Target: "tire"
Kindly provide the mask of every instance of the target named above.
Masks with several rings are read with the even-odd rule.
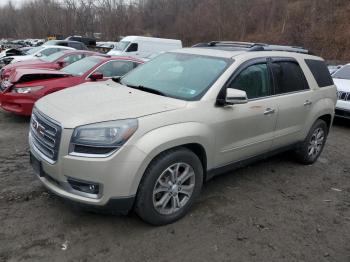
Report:
[[[190,209],[200,193],[203,181],[203,167],[201,162],[197,156],[191,151],[185,148],[177,148],[162,153],[155,158],[150,164],[146,170],[142,179],[139,187],[135,205],[135,211],[141,219],[150,224],[158,226],[172,223],[182,218]]]
[[[306,138],[297,151],[295,152],[296,154],[297,161],[303,164],[307,165],[312,164],[317,161],[318,158],[322,152],[324,148],[327,138],[328,132],[328,128],[326,122],[320,119],[318,119],[313,125],[310,130]],[[322,142],[320,141],[322,137]]]

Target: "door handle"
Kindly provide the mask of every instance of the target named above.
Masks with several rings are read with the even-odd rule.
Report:
[[[304,106],[308,106],[312,105],[312,102],[308,100],[306,100],[304,104]]]
[[[264,115],[268,115],[273,114],[275,113],[275,109],[269,108],[268,108],[264,111]]]

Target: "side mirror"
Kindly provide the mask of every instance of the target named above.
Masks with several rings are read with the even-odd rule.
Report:
[[[39,53],[34,56],[38,57],[42,57],[42,55],[43,54]]]
[[[96,72],[93,73],[88,77],[93,81],[104,79],[102,78],[104,77],[102,73]]]
[[[57,63],[60,68],[62,68],[66,66],[66,62],[62,61],[58,61]]]
[[[244,104],[248,102],[248,100],[246,92],[241,90],[229,88],[227,88],[226,91],[225,104],[228,105],[240,104]]]

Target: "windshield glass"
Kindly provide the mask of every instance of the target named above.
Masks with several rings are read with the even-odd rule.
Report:
[[[48,62],[53,62],[60,58],[60,57],[64,55],[65,52],[63,51],[59,52],[57,52],[52,54],[48,56],[44,56],[40,57],[40,61],[41,60]]]
[[[137,87],[145,87],[156,91],[170,97],[186,100],[198,100],[205,94],[208,89],[218,78],[233,61],[234,60],[229,59],[178,53],[167,53],[158,56],[149,62],[139,67],[132,71],[121,80],[121,83],[125,85]]]
[[[62,69],[60,70],[63,72],[76,76],[81,76],[97,65],[102,61],[102,58],[100,57],[89,56],[91,57],[87,57],[69,65]]]
[[[123,41],[119,42],[115,45],[114,50],[124,51],[129,44],[131,42],[127,41]]]
[[[27,49],[26,54],[30,55],[34,54],[44,48],[40,46],[41,47],[36,47],[28,50]]]
[[[346,65],[344,66],[340,69],[334,73],[332,77],[334,78],[345,79],[350,80],[350,65]]]

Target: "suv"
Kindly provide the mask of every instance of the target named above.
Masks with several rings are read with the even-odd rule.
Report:
[[[336,88],[323,60],[300,48],[272,46],[261,44],[226,42],[213,42],[196,48],[186,48],[162,54],[123,77],[105,82],[88,83],[47,96],[37,102],[31,118],[29,139],[32,165],[42,183],[50,190],[64,198],[95,207],[108,208],[125,213],[132,209],[145,221],[154,225],[161,225],[171,223],[183,217],[189,210],[200,193],[203,182],[220,173],[284,150],[294,150],[297,159],[304,164],[313,164],[322,152],[333,120],[336,100]]]
[[[350,119],[350,64],[347,64],[335,72],[332,76],[337,87],[338,101],[336,105],[335,115],[338,117],[343,118]]]

